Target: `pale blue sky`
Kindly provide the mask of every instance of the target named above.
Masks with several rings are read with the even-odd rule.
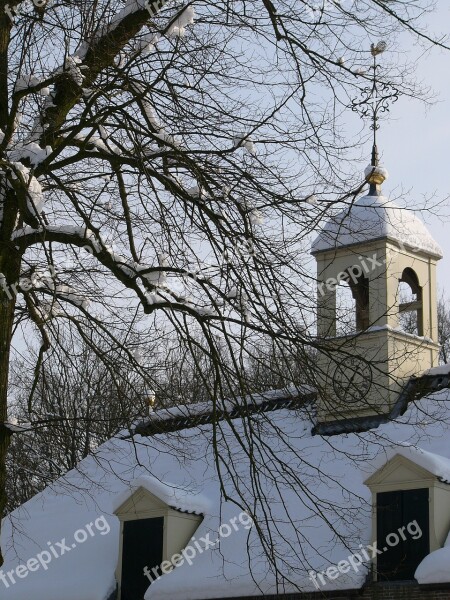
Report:
[[[397,196],[402,190],[406,192],[403,199],[412,207],[424,205],[424,196],[430,196],[436,191],[436,200],[446,200],[440,208],[441,217],[434,217],[430,214],[418,214],[426,223],[433,236],[443,249],[444,257],[439,263],[438,284],[440,290],[445,289],[450,297],[450,197],[450,155],[450,51],[434,50],[425,55],[418,61],[417,74],[419,80],[432,87],[437,96],[435,105],[427,108],[417,101],[401,99],[392,107],[390,120],[382,125],[379,136],[379,144],[383,163],[388,169],[390,177],[383,187],[383,192]],[[437,0],[437,12],[429,18],[430,30],[439,33],[449,34],[450,14],[450,0]],[[418,51],[414,48],[404,48],[414,56]]]

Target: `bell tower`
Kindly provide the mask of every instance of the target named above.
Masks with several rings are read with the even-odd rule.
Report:
[[[379,108],[375,101],[373,111],[374,140],[371,163],[365,171],[365,178],[369,186],[369,192],[327,222],[313,243],[311,252],[317,261],[317,332],[322,348],[317,363],[319,390],[318,409],[318,423],[326,423],[389,413],[399,396],[400,391],[409,378],[437,365],[439,352],[437,322],[436,265],[443,253],[424,225],[411,211],[401,208],[382,194],[381,186],[388,176],[387,170],[379,165],[375,133],[378,127],[377,112]],[[342,285],[349,287],[353,317],[353,331],[340,331],[340,318],[337,292]],[[371,93],[377,101],[376,61],[377,47],[372,46],[374,61],[374,88]],[[403,293],[405,289],[409,292],[406,299]]]
[[[381,194],[378,183],[386,177],[386,171],[379,167],[366,175],[372,192],[356,201],[350,210],[345,210],[328,222],[313,244],[312,251],[317,263],[317,329],[319,338],[330,349],[321,355],[319,362],[319,374],[324,383],[324,399],[319,402],[319,420],[324,421],[386,413],[391,409],[403,385],[409,377],[437,365],[439,351],[437,320],[436,266],[443,253],[421,221],[408,211],[400,208]],[[341,283],[347,284],[352,293],[355,331],[338,336],[337,291]],[[402,315],[411,315],[416,330],[413,334],[402,326]],[[411,290],[412,300],[404,302],[400,292],[403,286]]]

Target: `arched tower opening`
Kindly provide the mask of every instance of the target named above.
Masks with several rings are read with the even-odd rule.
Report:
[[[369,327],[369,279],[363,275],[355,277],[352,269],[348,269],[336,289],[336,335],[345,335],[357,332],[363,331]]]
[[[399,323],[402,330],[408,333],[420,336],[424,336],[423,317],[423,307],[422,288],[419,283],[418,276],[412,268],[408,267],[403,270],[400,280],[399,281],[398,292],[398,301]]]

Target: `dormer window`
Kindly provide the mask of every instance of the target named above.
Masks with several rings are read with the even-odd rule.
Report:
[[[374,558],[373,571],[374,580],[379,582],[394,581],[413,581],[416,569],[425,557],[443,546],[450,529],[450,485],[443,480],[442,473],[444,458],[412,448],[406,448],[401,450],[365,482],[372,492],[373,516],[372,544],[376,544],[378,552]]]
[[[184,549],[202,521],[202,515],[191,511],[187,512],[172,502],[175,495],[174,488],[167,486],[163,500],[149,490],[154,489],[160,492],[163,486],[160,482],[152,482],[152,478],[146,478],[150,481],[146,485],[148,489],[139,486],[126,500],[122,502],[115,512],[121,523],[119,557],[116,573],[119,591],[118,600],[143,600],[145,593],[153,581],[172,568],[171,559]]]

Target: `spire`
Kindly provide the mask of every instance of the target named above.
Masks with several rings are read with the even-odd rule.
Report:
[[[359,114],[363,118],[369,118],[371,122],[370,127],[373,131],[373,139],[371,163],[365,170],[365,178],[370,187],[369,190],[369,196],[381,196],[381,184],[388,178],[388,172],[379,163],[377,140],[377,132],[380,127],[380,114],[389,111],[389,105],[398,99],[398,91],[387,83],[380,82],[378,79],[378,71],[377,56],[385,51],[387,47],[386,42],[381,41],[376,44],[371,44],[371,54],[373,58],[373,62],[371,67],[372,73],[372,82],[370,87],[364,88],[361,92],[362,99],[352,101],[352,109]]]

